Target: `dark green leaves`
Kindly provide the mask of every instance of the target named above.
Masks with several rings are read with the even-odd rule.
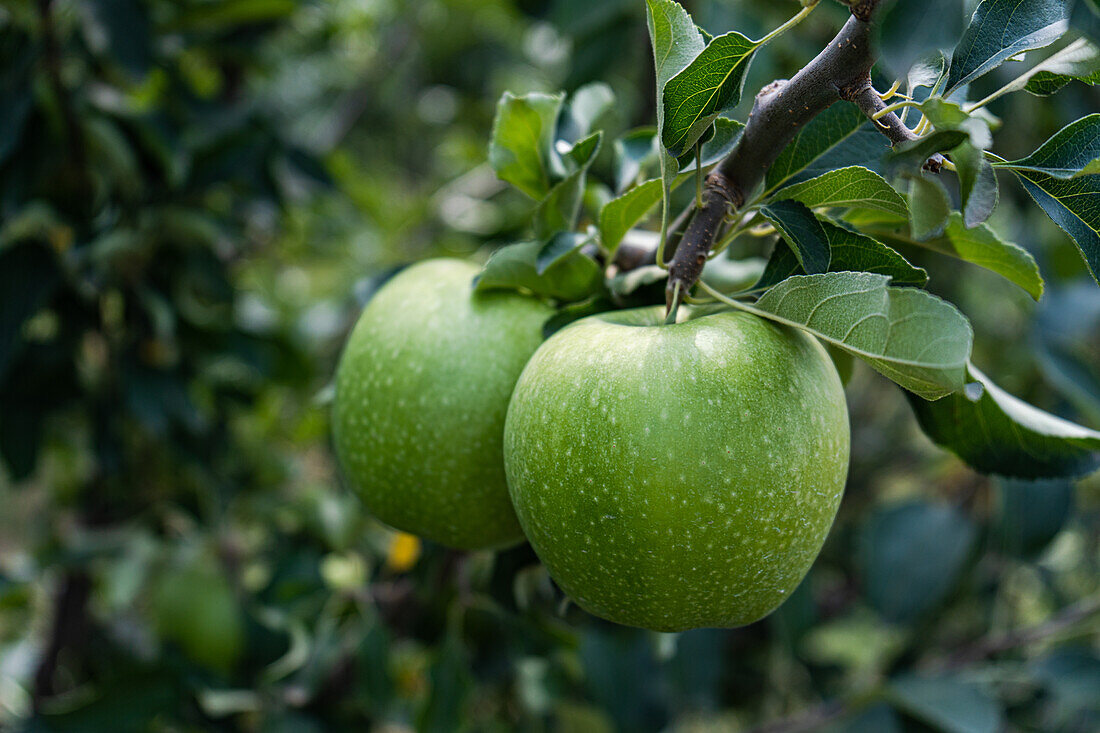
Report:
[[[805,329],[819,338],[855,355],[895,382],[927,399],[937,399],[963,387],[972,339],[970,323],[951,305],[921,290],[888,287],[888,277],[871,273],[836,272],[791,277],[765,293],[751,308],[766,317]]]
[[[882,60],[894,77],[904,77],[917,60],[931,49],[949,49],[955,45],[963,29],[963,10],[961,0],[922,0],[918,2],[898,0],[892,3],[885,3],[879,19],[879,45]]]
[[[842,146],[860,130],[867,122],[865,117],[855,105],[847,102],[838,102],[826,109],[800,130],[793,140],[787,145],[767,172],[764,189],[771,191],[788,182],[794,182],[797,175],[819,159]],[[871,130],[876,137],[879,151],[884,152],[888,147],[881,135]],[[866,159],[871,160],[879,156],[873,156]]]
[[[893,284],[923,286],[928,280],[927,272],[910,264],[897,252],[874,239],[822,220],[821,225],[827,237],[831,254],[830,271],[872,272],[889,277]],[[761,288],[771,287],[792,275],[805,274],[790,247],[780,242],[775,248],[756,287]]]
[[[547,243],[525,242],[505,246],[491,256],[476,283],[476,290],[508,289],[529,291],[537,295],[564,301],[581,300],[599,291],[603,282],[603,274],[597,262],[578,251],[586,239],[581,235],[564,233]]]
[[[861,533],[859,551],[868,601],[888,621],[909,623],[941,604],[957,582],[976,537],[976,531],[969,519],[951,507],[922,502],[914,502],[881,509],[869,518]]]
[[[1058,178],[1070,178],[1078,174],[1089,164],[1100,158],[1100,112],[1079,119],[1062,128],[1030,155],[1016,161],[997,163],[996,166],[1013,170],[1035,172]]]
[[[775,226],[794,253],[803,270],[809,274],[826,272],[829,268],[830,260],[829,243],[822,225],[808,208],[800,202],[788,200],[780,200],[761,207],[760,213]]]
[[[533,199],[540,200],[548,193],[551,186],[551,148],[556,131],[556,120],[563,101],[563,95],[529,94],[519,98],[506,91],[498,104],[489,147],[489,161],[500,178],[514,185]]]
[[[913,675],[906,675],[891,682],[886,695],[895,706],[942,733],[997,733],[1005,728],[1001,706],[982,686],[970,680],[956,676],[929,677]]]
[[[970,135],[965,131],[956,129],[938,130],[913,140],[902,142],[895,146],[885,157],[888,167],[893,170],[916,170],[922,167],[929,157],[936,153],[949,150],[966,141]]]
[[[1073,482],[1064,478],[1044,481],[1003,480],[998,482],[997,502],[990,534],[992,543],[1003,552],[1023,556],[1031,556],[1041,552],[1061,530],[1073,512],[1075,492]]]
[[[1069,27],[1065,0],[983,0],[975,10],[970,23],[961,40],[954,50],[944,96],[948,96],[958,88],[981,76],[1022,52],[1047,46],[1063,35]]]
[[[664,87],[661,99],[664,109],[664,124],[662,132],[662,142],[672,155],[678,157],[687,153],[722,111],[735,107],[739,103],[746,73],[753,55],[759,44],[736,32],[730,32],[711,41],[689,65],[670,79]]]
[[[969,378],[981,384],[984,392],[973,402],[962,392],[933,403],[910,397],[910,402],[923,431],[936,443],[952,452],[979,472],[1018,478],[1057,478],[1083,475],[1100,466],[1100,433],[1061,419],[1027,404],[1003,391],[976,368],[969,366]]]
[[[47,247],[33,241],[5,246],[0,244],[0,325],[0,379],[21,345],[20,332],[25,321],[36,313],[46,302],[60,282],[60,274],[53,255]]]
[[[1082,253],[1094,278],[1100,283],[1100,174],[1092,172],[1094,163],[1100,155],[1100,114],[1093,114],[1080,119],[1063,128],[1029,156],[1018,161],[999,163],[998,167],[1008,168],[1015,173],[1025,189],[1053,220],[1071,236]]]
[[[1024,188],[1048,215],[1057,224],[1072,237],[1084,257],[1090,271],[1095,279],[1100,283],[1100,174],[1089,174],[1066,180],[1033,171],[1016,171],[1017,176]]]

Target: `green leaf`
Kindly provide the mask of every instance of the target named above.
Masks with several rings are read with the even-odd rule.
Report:
[[[758,43],[735,31],[718,37],[711,41],[688,66],[669,80],[663,89],[664,123],[661,139],[664,145],[676,158],[688,152],[721,112],[734,108],[740,101],[746,73]]]
[[[923,174],[910,176],[909,202],[910,218],[910,227],[913,238],[919,241],[943,234],[951,209],[950,201],[946,190],[938,180]]]
[[[1015,171],[1030,171],[1058,178],[1071,178],[1078,174],[1089,164],[1100,158],[1100,113],[1094,113],[1070,123],[1057,132],[1030,155],[1015,161],[997,162],[994,167],[1009,169]]]
[[[602,289],[603,273],[597,262],[577,251],[556,259],[540,273],[538,265],[539,256],[545,246],[543,242],[533,241],[505,246],[493,254],[478,277],[475,289],[480,291],[503,289],[529,291],[538,295],[563,301],[583,300]]]
[[[544,241],[558,232],[573,230],[579,213],[584,191],[587,170],[598,149],[603,132],[598,132],[575,144],[573,149],[566,157],[575,169],[561,181],[554,186],[536,208],[533,221],[535,237]]]
[[[1095,42],[1100,42],[1100,4],[1095,0],[1069,0],[1072,7],[1070,18],[1071,24]]]
[[[893,3],[883,3],[884,7],[877,18],[879,35],[877,46],[881,51],[882,62],[889,70],[893,78],[904,77],[930,49],[944,49],[954,47],[963,31],[964,15],[961,0],[921,0],[917,2],[901,0]]]
[[[895,230],[881,229],[872,224],[864,226],[869,234],[888,243],[921,246],[946,255],[958,258],[996,273],[1021,287],[1038,301],[1044,291],[1044,282],[1034,258],[1023,248],[1002,238],[985,223],[974,228],[967,228],[958,212],[951,212],[943,236],[921,241]]]
[[[454,721],[462,720],[467,700],[474,691],[474,683],[470,670],[469,655],[457,634],[448,634],[434,656],[428,676],[431,694],[425,696],[416,718],[416,730],[425,733],[449,733],[454,730]]]
[[[767,262],[762,258],[731,259],[727,256],[719,256],[707,263],[701,278],[707,284],[719,291],[725,293],[737,293],[750,287],[762,278]],[[776,248],[785,251],[797,269],[798,264],[788,247],[780,245]]]
[[[130,74],[131,78],[139,80],[148,72],[153,60],[152,35],[149,8],[139,0],[92,0],[84,5],[88,11],[84,21],[102,34],[104,50],[108,51],[118,64]]]
[[[955,129],[938,130],[913,140],[903,142],[896,145],[885,155],[885,160],[888,170],[895,171],[915,171],[920,170],[926,161],[934,154],[952,149],[967,140],[969,135],[967,131]]]
[[[927,399],[937,399],[962,388],[972,340],[971,324],[951,305],[921,290],[888,287],[889,277],[871,273],[836,272],[789,278],[767,292],[752,306],[753,310],[779,321],[807,330],[819,338],[852,353],[895,382]]]
[[[904,217],[908,217],[908,208],[904,199],[881,175],[861,166],[850,166],[825,173],[815,178],[780,189],[773,197],[780,199],[788,199],[798,201],[811,208],[825,207],[846,208],[853,207],[879,209]]]
[[[950,150],[950,156],[957,170],[964,220],[967,226],[973,227],[988,219],[998,201],[998,185],[994,170],[982,152],[992,145],[992,137],[987,120],[966,113],[959,105],[935,97],[921,104],[921,110],[938,130],[956,129],[966,132],[969,138]]]
[[[871,272],[890,277],[893,284],[923,286],[928,280],[927,272],[922,268],[914,267],[898,253],[889,247],[868,236],[854,232],[826,221],[820,221],[829,241],[831,256],[829,272]],[[790,248],[781,244],[777,244],[758,283],[753,287],[758,288],[770,287],[793,275],[805,274]]]
[[[990,533],[991,544],[1003,552],[1019,556],[1029,557],[1039,554],[1063,528],[1073,513],[1075,489],[1072,481],[1064,479],[1041,481],[1002,480],[998,482],[997,501]]]
[[[544,275],[547,269],[576,252],[583,246],[592,241],[592,237],[584,233],[563,231],[558,233],[554,236],[541,247],[536,258],[536,271],[539,276]]]
[[[774,225],[797,258],[799,263],[808,274],[828,272],[830,261],[829,241],[821,224],[810,209],[798,201],[780,200],[761,207],[760,213]]]
[[[1100,174],[1086,174],[1067,180],[1034,171],[1019,170],[1014,171],[1025,189],[1054,222],[1069,234],[1081,252],[1094,279],[1100,284]]]
[[[551,187],[551,176],[549,162],[557,118],[564,96],[533,93],[519,98],[506,91],[498,104],[490,139],[489,160],[499,178],[512,184],[535,200],[541,200],[548,194]]]
[[[1044,289],[1044,282],[1037,265],[1031,254],[1018,245],[1002,239],[986,224],[973,228],[966,227],[959,212],[953,212],[949,218],[944,237],[922,243],[931,249],[961,259],[999,274],[1022,288],[1036,300],[1041,297]]]
[[[663,139],[665,107],[663,103],[665,87],[669,80],[690,64],[693,59],[703,51],[705,42],[697,27],[682,6],[672,0],[646,0],[647,12],[647,22],[654,59],[658,138]],[[670,155],[663,146],[659,146],[660,171],[664,189],[663,194],[661,235],[665,235],[668,219],[669,197],[670,188],[679,170],[676,158]]]
[[[943,77],[947,69],[947,59],[942,51],[938,50],[924,56],[910,67],[907,77],[907,91],[910,96],[919,88],[925,88],[934,89]]]
[[[1029,674],[1042,688],[1046,698],[1052,703],[1059,719],[1071,727],[1070,720],[1093,720],[1098,708],[1096,690],[1100,688],[1100,655],[1085,643],[1075,644],[1070,643],[1058,647],[1027,664]]]
[[[950,96],[955,90],[990,71],[1020,53],[1049,45],[1062,36],[1068,28],[1068,18],[1065,0],[984,0],[977,7],[961,40],[954,50],[944,96]]]
[[[600,213],[601,242],[606,249],[613,252],[627,231],[638,223],[664,195],[664,182],[659,178],[643,182],[618,198],[607,203]],[[727,156],[739,140],[745,124],[719,117],[715,122],[716,133],[701,149],[702,164],[704,168],[714,165]],[[696,167],[695,160],[672,180],[668,190],[673,190],[692,178]]]
[[[630,131],[613,142],[613,162],[615,191],[620,194],[637,182],[649,170],[658,166],[658,151],[655,127],[644,127]]]
[[[887,696],[897,708],[944,733],[996,733],[1004,729],[1003,713],[998,701],[979,685],[957,676],[924,677],[909,674],[890,682]]]
[[[701,146],[700,157],[702,161],[702,167],[705,169],[716,164],[729,155],[739,141],[745,125],[740,121],[719,117],[714,122],[714,135]],[[681,179],[697,169],[694,150],[679,162],[682,166],[680,174]]]
[[[626,232],[636,225],[661,200],[663,193],[663,182],[659,179],[652,179],[636,187],[604,206],[599,215],[599,228],[602,246],[610,253],[614,253]]]
[[[578,88],[563,107],[557,130],[557,140],[561,140],[571,145],[583,138],[591,136],[597,122],[614,107],[615,95],[609,86],[602,82],[594,82]]]
[[[1039,96],[1047,96],[1055,93],[1073,81],[1080,81],[1089,85],[1100,84],[1100,47],[1081,39],[1034,67],[1024,87],[1027,92]]]
[[[1017,478],[1031,479],[1072,477],[1086,474],[1100,466],[1100,433],[1064,420],[1025,403],[1000,389],[987,377],[971,365],[968,369],[970,379],[979,383],[984,391],[974,402],[961,392],[933,403],[910,397],[910,403],[922,429],[934,442],[952,452],[979,472]]]
[[[562,156],[572,171],[580,168],[586,168],[593,162],[599,151],[602,142],[603,132],[598,131],[572,144],[568,151]]]
[[[800,130],[795,137],[781,152],[766,174],[765,191],[770,192],[789,182],[796,182],[796,176],[816,161],[838,148],[855,135],[867,122],[866,118],[856,106],[848,102],[837,102],[818,115]],[[886,150],[885,137],[874,132],[880,150]],[[866,160],[878,159],[876,154]]]
[[[858,555],[866,587],[867,600],[884,619],[899,623],[911,623],[941,604],[957,583],[976,537],[976,531],[971,521],[952,507],[918,501],[877,509],[860,531]]]

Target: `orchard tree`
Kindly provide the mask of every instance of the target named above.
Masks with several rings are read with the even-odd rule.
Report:
[[[382,289],[352,335],[338,378],[335,439],[346,470],[368,505],[399,528],[463,548],[500,546],[501,501],[509,494],[523,532],[557,584],[576,604],[605,619],[660,631],[749,624],[776,609],[802,581],[834,519],[848,472],[849,428],[840,378],[857,358],[902,389],[925,435],[981,473],[1026,480],[1078,478],[1100,467],[1100,432],[1064,420],[1005,393],[971,360],[975,333],[960,309],[926,290],[934,275],[906,258],[921,247],[997,273],[1038,301],[1045,283],[1034,257],[989,225],[1004,182],[1019,186],[1072,239],[1095,281],[1100,275],[1100,113],[1075,119],[1025,156],[1010,160],[995,152],[994,132],[1013,123],[990,114],[989,104],[1013,92],[1049,96],[1070,84],[1100,81],[1100,54],[1085,36],[1038,61],[1032,59],[1069,32],[1071,13],[1086,35],[1097,31],[1090,4],[1050,0],[980,2],[951,48],[953,3],[855,2],[836,36],[796,74],[759,89],[746,120],[733,119],[753,56],[816,10],[811,0],[786,23],[756,40],[736,31],[712,37],[674,0],[645,1],[656,80],[656,124],[607,140],[600,122],[616,102],[607,84],[592,83],[569,94],[505,93],[498,105],[487,156],[497,175],[535,202],[525,240],[498,249],[468,286],[451,282],[459,263],[420,264]],[[540,300],[557,308],[543,326],[548,339],[532,356],[508,400],[496,380],[512,385],[529,350],[527,320]],[[1004,63],[1031,62],[1017,77],[984,97],[971,98],[970,85]],[[594,180],[593,165],[606,144],[613,149],[613,180]],[[506,469],[507,485],[485,479],[486,461]],[[493,300],[506,290],[531,299],[521,318],[519,301]],[[744,257],[775,237],[768,259]],[[916,688],[893,691],[903,708]],[[471,516],[481,518],[473,539],[465,536]],[[1096,600],[1073,614],[1095,614]]]

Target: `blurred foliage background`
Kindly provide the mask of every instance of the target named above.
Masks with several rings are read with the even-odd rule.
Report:
[[[0,727],[41,731],[610,730],[928,730],[1100,730],[1100,481],[1020,483],[980,477],[922,437],[900,392],[859,364],[849,388],[854,450],[848,492],[823,554],[796,594],[774,616],[746,628],[663,635],[603,623],[566,604],[526,545],[498,554],[461,554],[422,544],[373,522],[341,482],[329,448],[326,400],[340,344],[372,289],[400,264],[440,253],[482,259],[521,230],[530,205],[495,179],[484,152],[496,100],[503,91],[572,90],[591,80],[608,81],[619,101],[605,127],[613,133],[654,121],[652,69],[642,2],[623,0],[3,0],[0,20]],[[932,273],[931,289],[955,301],[976,325],[975,361],[1005,388],[1046,409],[1100,427],[1100,296],[1068,238],[1006,181],[993,225],[1034,254],[1048,280],[1040,304],[990,273],[917,251],[905,253]],[[1078,85],[1049,100],[1018,95],[996,102],[998,152],[1021,157],[1071,119],[1100,108],[1097,90]],[[829,3],[755,61],[746,94],[801,67],[832,37],[847,11]],[[685,3],[705,29],[759,37],[798,9],[795,2],[697,0]],[[1014,71],[1008,67],[980,83],[996,89]],[[594,169],[610,181],[609,145]]]

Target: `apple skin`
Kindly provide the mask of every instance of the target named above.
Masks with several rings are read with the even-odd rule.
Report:
[[[211,562],[200,562],[186,567],[169,569],[159,577],[152,591],[152,605],[156,630],[163,639],[177,645],[190,660],[206,668],[226,673],[233,669],[243,649],[245,633],[242,613],[230,582]]]
[[[845,395],[834,365],[821,344],[804,333],[743,312],[689,315],[683,322],[662,326],[662,310],[648,308],[590,316],[556,333],[534,354],[516,385],[507,418],[504,455],[513,504],[530,543],[561,589],[590,613],[618,623],[661,631],[740,626],[758,620],[779,606],[799,584],[819,552],[835,516],[846,482],[850,439]]]
[[[388,525],[457,549],[505,547],[524,539],[507,491],[502,452],[504,422],[512,388],[528,359],[543,341],[542,326],[554,310],[534,298],[510,292],[474,292],[471,285],[480,268],[470,263],[452,259],[425,260],[404,270],[383,286],[363,311],[348,341],[338,369],[333,419],[334,440],[340,464],[370,512]]]

